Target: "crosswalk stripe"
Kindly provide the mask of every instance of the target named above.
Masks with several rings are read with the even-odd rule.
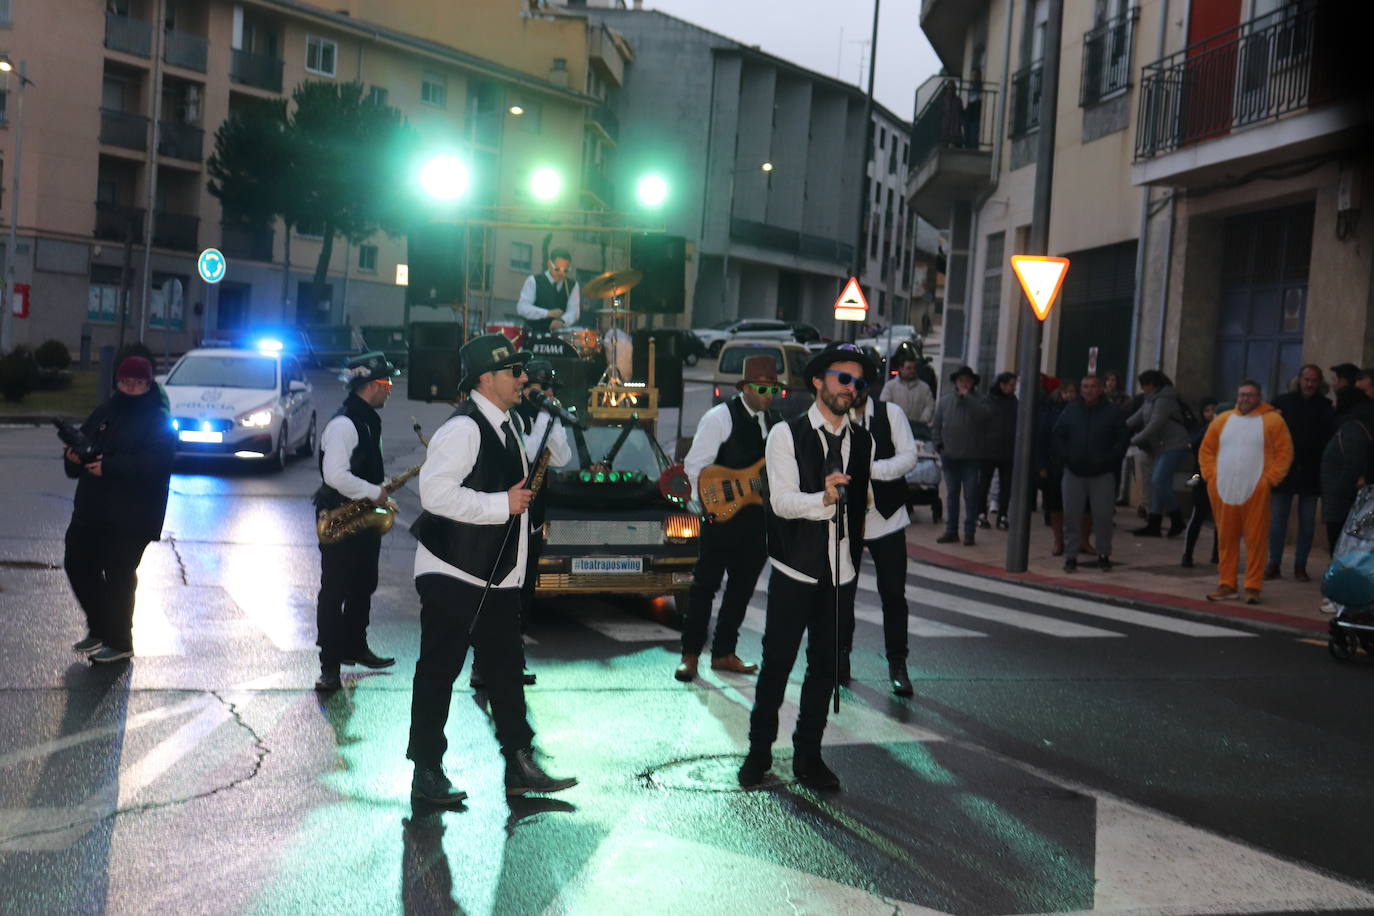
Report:
[[[1123,637],[1124,634],[1061,620],[1055,618],[1017,610],[957,596],[933,592],[908,586],[906,592],[908,599],[919,606],[935,607],[941,610],[987,620],[1016,628],[1064,638],[1086,638]]]
[[[993,578],[982,577],[924,564],[910,564],[909,576],[968,588],[1109,620],[1194,637],[1252,637],[1256,634],[1243,630],[1173,617],[1045,591]],[[861,574],[861,581],[866,576],[876,591],[876,582],[871,574]]]

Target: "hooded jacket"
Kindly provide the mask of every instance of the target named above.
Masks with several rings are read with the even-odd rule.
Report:
[[[154,384],[146,393],[132,397],[116,391],[106,403],[97,407],[80,428],[101,455],[101,476],[92,475],[80,464],[64,460],[66,476],[78,479],[71,525],[99,528],[115,536],[120,535],[152,541],[160,539],[176,445],[170,418],[160,387]]]
[[[1267,492],[1280,483],[1287,474],[1292,462],[1293,444],[1281,414],[1268,403],[1262,402],[1247,415],[1232,409],[1221,414],[1209,425],[1199,452],[1200,472],[1224,505],[1239,506],[1247,503],[1261,487]],[[1259,438],[1251,439],[1228,428],[1235,422],[1245,423],[1253,419],[1261,420],[1261,431]],[[1214,498],[1214,511],[1219,511]]]
[[[1129,435],[1122,412],[1103,398],[1091,407],[1081,397],[1067,404],[1054,426],[1051,437],[1051,453],[1053,460],[1078,477],[1094,477],[1114,472],[1118,469],[1128,447]]]
[[[1166,451],[1188,448],[1190,443],[1188,431],[1181,420],[1182,416],[1175,388],[1171,385],[1165,385],[1146,395],[1141,406],[1127,421],[1128,428],[1136,432],[1129,443],[1156,455]]]

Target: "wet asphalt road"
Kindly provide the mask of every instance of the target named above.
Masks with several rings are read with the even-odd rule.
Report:
[[[66,650],[83,632],[59,563],[73,485],[63,477],[49,429],[0,429],[7,527],[0,548],[0,912],[830,913],[1235,912],[1374,911],[1373,802],[1368,776],[1374,729],[1362,702],[1374,687],[1374,663],[1335,664],[1322,648],[1288,634],[1071,602],[913,565],[912,669],[918,697],[906,702],[886,694],[877,601],[868,577],[861,583],[855,684],[827,732],[826,758],[845,782],[843,793],[822,796],[791,783],[787,738],[775,748],[777,782],[762,792],[735,789],[754,680],[708,674],[692,686],[672,681],[677,649],[673,609],[644,602],[560,601],[542,605],[527,649],[540,683],[529,691],[532,718],[550,770],[579,775],[582,784],[558,797],[505,801],[498,755],[479,695],[455,690],[447,771],[471,796],[465,809],[441,814],[411,807],[404,750],[419,611],[409,577],[414,543],[400,526],[387,539],[370,640],[400,662],[391,671],[346,675],[346,691],[323,701],[309,689],[315,674],[313,605],[319,567],[308,497],[319,479],[312,462],[295,460],[283,475],[205,465],[180,466],[163,541],[150,547],[141,570],[134,662],[95,670]],[[409,416],[434,430],[448,408],[395,401],[385,411],[388,465],[400,470],[419,459]],[[758,659],[766,577],[746,622],[740,654]],[[418,511],[412,493],[400,494],[403,519]],[[322,420],[329,410],[330,387],[319,384]]]

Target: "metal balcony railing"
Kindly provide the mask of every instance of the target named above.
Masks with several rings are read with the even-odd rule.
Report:
[[[945,81],[920,111],[913,125],[909,149],[909,167],[913,172],[941,147],[989,152],[994,144],[996,84],[951,80]]]
[[[200,72],[207,72],[208,40],[200,36],[169,29],[164,32],[163,58],[166,63]]]
[[[101,128],[99,138],[100,142],[138,151],[146,151],[149,118],[143,116],[110,109],[101,108]]]
[[[255,228],[241,224],[225,223],[221,225],[221,250],[226,257],[269,262],[273,260],[274,246],[274,231],[270,228]]]
[[[588,116],[590,120],[598,125],[614,143],[619,141],[619,120],[609,106],[601,105],[590,111]]]
[[[233,49],[231,59],[231,80],[240,84],[259,88],[274,92],[280,92],[282,88],[283,60],[277,58]]]
[[[1084,37],[1083,68],[1081,84],[1080,105],[1086,107],[1130,87],[1131,60],[1135,23],[1139,15],[1139,8],[1132,8],[1121,15],[1086,33]]]
[[[198,162],[202,160],[204,132],[201,128],[175,121],[160,121],[158,154],[179,159]]]
[[[1022,137],[1038,129],[1040,122],[1040,113],[1043,78],[1043,67],[1039,60],[1013,74],[1011,81],[1011,118],[1009,135],[1013,138]]]
[[[153,246],[185,251],[198,251],[198,217],[173,212],[155,211],[155,218],[153,228]]]
[[[152,33],[151,26],[148,22],[110,12],[106,12],[105,46],[110,49],[143,57],[150,57]]]
[[[1314,55],[1314,37],[1319,29],[1329,33],[1341,27],[1335,3],[1306,3],[1287,7],[1249,21],[1142,68],[1140,102],[1135,151],[1136,161],[1152,158],[1201,141],[1225,135],[1234,128],[1276,118],[1337,99],[1352,88],[1340,85],[1334,74],[1338,64],[1327,54],[1323,60]]]
[[[124,242],[128,237],[138,242],[142,238],[145,209],[141,208],[129,207],[113,203],[97,201],[96,206],[96,221],[93,235],[98,239]]]
[[[614,184],[607,176],[595,171],[588,171],[583,178],[583,190],[592,194],[608,208],[614,206]]]

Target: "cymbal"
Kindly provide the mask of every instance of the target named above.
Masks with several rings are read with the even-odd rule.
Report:
[[[611,298],[622,295],[642,281],[643,273],[634,269],[624,269],[604,273],[590,280],[582,289],[582,296],[592,298]]]

